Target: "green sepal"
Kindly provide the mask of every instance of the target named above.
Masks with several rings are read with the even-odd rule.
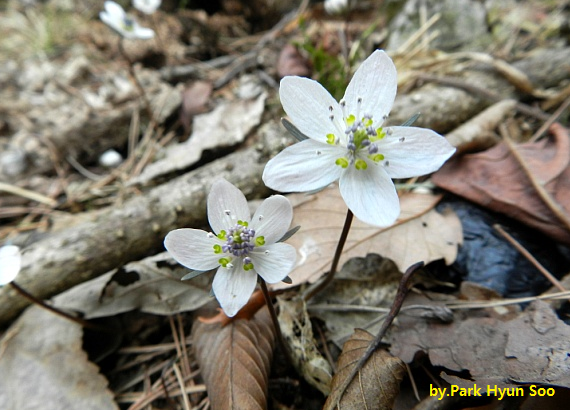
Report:
[[[415,114],[402,124],[401,125],[402,127],[406,127],[410,126],[419,118],[421,114],[419,113],[417,113]]]
[[[300,225],[299,225],[287,231],[277,242],[283,242],[287,240],[295,234],[301,227]]]
[[[287,119],[282,117],[281,121],[283,125],[293,136],[294,137],[299,141],[303,141],[307,139],[309,139],[309,137],[304,134],[294,125]]]
[[[192,279],[210,270],[203,271],[197,270],[192,270],[181,278],[181,281],[184,281]]]

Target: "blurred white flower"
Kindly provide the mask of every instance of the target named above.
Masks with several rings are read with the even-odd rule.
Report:
[[[223,178],[213,183],[207,202],[207,212],[210,225],[214,233],[210,233],[196,229],[179,229],[169,232],[164,241],[165,247],[175,260],[186,267],[195,270],[206,271],[219,267],[214,278],[212,288],[216,297],[227,316],[232,317],[247,303],[255,288],[258,274],[268,283],[276,283],[285,279],[296,263],[296,249],[292,246],[278,241],[286,234],[292,220],[292,207],[288,199],[280,195],[275,195],[265,199],[252,217],[245,197],[241,191]]]
[[[332,15],[339,14],[347,10],[348,6],[348,0],[325,0],[324,5],[325,10],[327,13]]]
[[[13,281],[16,277],[20,270],[21,266],[21,255],[19,247],[14,245],[6,245],[1,247],[0,248],[0,286],[5,285]]]
[[[105,10],[99,14],[101,20],[110,27],[127,39],[148,39],[153,38],[155,34],[152,29],[142,27],[131,17],[127,15],[121,6],[113,1],[106,1],[104,5]]]
[[[152,14],[159,8],[161,4],[161,0],[133,0],[133,6],[140,11],[146,14]]]
[[[382,127],[395,100],[397,85],[396,69],[390,57],[383,51],[377,50],[364,61],[355,73],[346,90],[344,97],[339,103],[315,80],[294,76],[282,78],[279,92],[282,105],[292,122],[307,139],[285,149],[267,163],[263,175],[263,181],[270,188],[283,192],[301,192],[318,190],[338,180],[341,194],[348,207],[358,219],[373,226],[389,226],[396,220],[400,212],[399,200],[392,178],[407,178],[427,174],[437,170],[456,151],[446,139],[429,129],[397,126]]]

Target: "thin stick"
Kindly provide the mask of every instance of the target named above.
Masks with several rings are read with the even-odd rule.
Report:
[[[184,379],[180,370],[176,363],[173,364],[173,369],[181,391],[183,400],[184,402],[185,410],[190,410],[191,408],[190,403],[186,389],[185,391],[186,385]]]
[[[409,376],[413,391],[417,401],[420,402],[421,400],[414,377],[412,371],[410,367],[406,362],[405,365]]]
[[[530,142],[534,142],[540,138],[550,127],[553,123],[557,121],[562,114],[570,105],[570,96],[562,104],[550,117],[547,121],[545,121],[541,127],[537,130],[529,140]]]
[[[528,260],[549,280],[552,284],[562,292],[566,292],[567,291],[561,283],[525,248],[513,237],[498,224],[494,224],[493,227],[496,230]]]
[[[392,306],[377,335],[368,347],[366,351],[356,364],[349,375],[340,386],[338,390],[339,391],[338,400],[339,402],[345,391],[355,377],[374,352],[376,351],[380,344],[388,329],[398,314],[409,290],[408,285],[411,278],[416,271],[424,266],[424,262],[418,262],[408,268],[400,281],[396,295]],[[340,404],[337,403],[337,408],[340,409]]]
[[[175,315],[177,316],[178,330],[180,336],[180,340],[182,352],[182,365],[185,377],[191,374],[191,369],[188,357],[188,352],[186,348],[187,344],[185,335],[184,330],[184,326],[183,322],[182,317],[179,312]]]
[[[306,301],[310,300],[314,296],[328,286],[334,277],[337,269],[338,265],[353,219],[353,214],[350,209],[347,212],[346,218],[344,224],[339,240],[331,265],[329,272],[325,275],[324,279],[310,288],[304,293],[303,298]]]
[[[12,185],[6,183],[0,182],[0,191],[2,191],[22,197],[45,204],[51,207],[57,206],[57,201],[53,199],[32,191],[25,189]]]
[[[137,77],[134,68],[133,63],[128,56],[124,48],[123,43],[123,39],[121,36],[119,39],[119,50],[122,56],[127,63],[129,77],[139,92],[140,97],[142,98],[148,115],[151,122],[154,122],[154,117],[150,103],[148,99],[145,91]]]
[[[259,276],[260,282],[260,286],[266,302],[274,327],[276,332],[278,345],[285,356],[288,364],[293,364],[293,362],[284,340],[284,339],[273,303],[266,284],[265,280]]]
[[[84,327],[107,333],[115,333],[116,331],[108,329],[104,327],[94,324],[82,319],[67,313],[47,304],[43,301],[39,299],[20,286],[14,281],[8,283],[21,295],[33,303],[38,305],[47,310],[59,316],[63,317]]]

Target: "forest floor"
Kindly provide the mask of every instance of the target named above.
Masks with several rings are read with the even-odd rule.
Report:
[[[462,1],[380,0],[352,1],[352,8],[330,15],[322,2],[254,0],[166,1],[151,15],[143,14],[126,1],[119,2],[142,26],[155,30],[153,39],[124,39],[98,19],[104,1],[0,1],[0,245],[15,244],[22,250],[22,268],[14,282],[0,287],[0,409],[217,409],[232,408],[307,409],[335,408],[366,409],[567,409],[570,399],[570,142],[568,131],[570,98],[570,1]],[[209,230],[206,203],[211,184],[223,177],[244,192],[252,210],[274,192],[263,184],[262,175],[267,161],[304,136],[285,117],[279,96],[279,81],[287,75],[310,77],[320,83],[339,101],[356,69],[376,49],[385,49],[398,70],[398,95],[386,124],[429,128],[442,135],[457,149],[454,155],[434,174],[396,181],[402,214],[394,224],[378,229],[355,219],[331,284],[315,295],[310,291],[329,270],[348,210],[336,184],[312,194],[287,194],[299,231],[286,241],[298,250],[291,284],[280,283],[269,288],[278,312],[281,339],[259,290],[235,318],[226,317],[211,294],[213,272],[182,281],[189,271],[164,251],[163,238],[177,227]],[[413,274],[400,312],[369,359],[346,390],[341,386],[380,330],[396,300],[402,273],[421,260],[426,265]],[[60,313],[49,311],[29,298],[42,300]]]

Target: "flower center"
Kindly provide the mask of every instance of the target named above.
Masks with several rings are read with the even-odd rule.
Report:
[[[333,145],[345,144],[341,143],[346,141],[347,155],[336,160],[335,164],[343,168],[350,166],[354,166],[357,170],[365,170],[368,166],[366,158],[377,164],[385,158],[384,154],[379,153],[378,142],[384,138],[389,131],[384,131],[382,127],[374,128],[374,123],[372,115],[368,114],[360,115],[360,106],[362,102],[361,97],[357,101],[357,107],[356,114],[351,114],[347,116],[345,112],[345,102],[341,100],[340,104],[343,111],[343,118],[346,128],[341,131],[337,125],[340,135],[344,134],[344,138],[338,138],[336,134],[327,134],[327,143]],[[335,124],[333,115],[328,116]],[[332,113],[332,107],[328,108]]]
[[[128,16],[126,16],[123,18],[122,27],[124,31],[130,32],[134,31],[134,20]]]
[[[215,254],[226,254],[219,261],[221,266],[231,268],[232,262],[235,258],[241,258],[243,263],[243,267],[245,271],[253,269],[253,263],[251,259],[248,255],[255,247],[264,245],[265,241],[263,236],[255,237],[255,230],[248,228],[248,222],[238,220],[236,225],[227,230],[223,230],[216,236],[221,240],[225,241],[224,245],[216,244],[213,247]]]

